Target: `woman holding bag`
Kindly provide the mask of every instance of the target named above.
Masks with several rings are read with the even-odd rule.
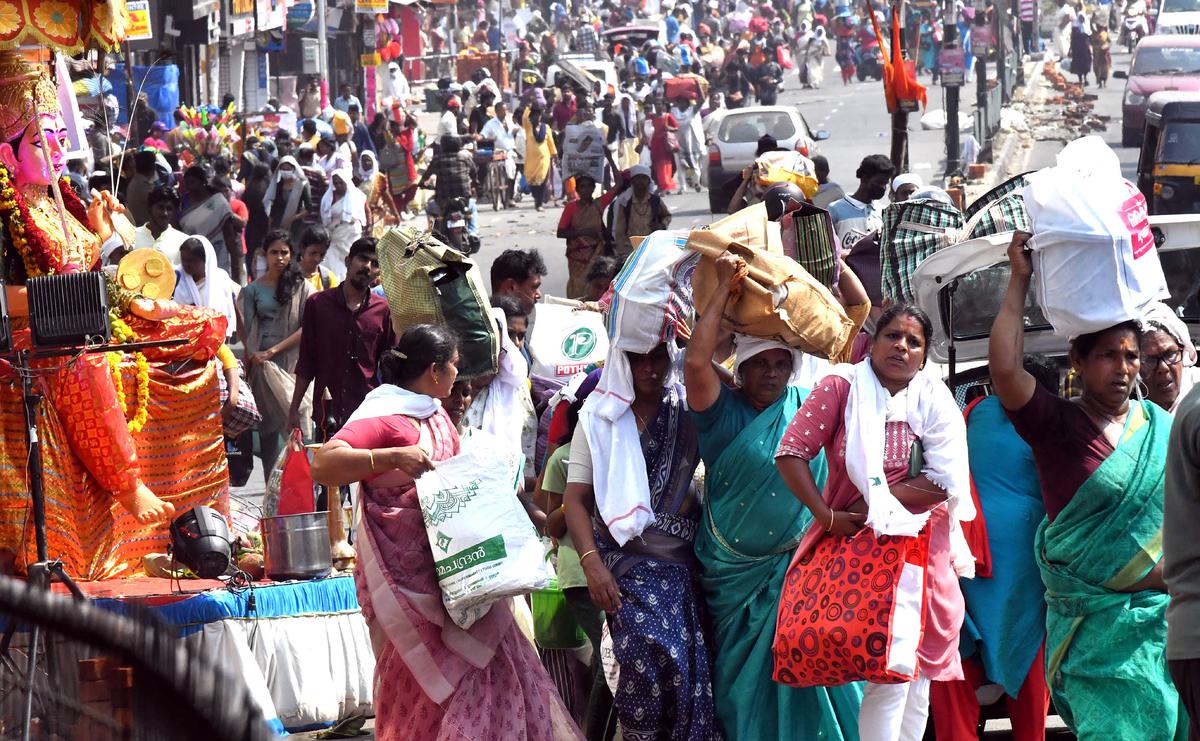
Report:
[[[1035,553],[1046,590],[1047,618],[1046,663],[1047,678],[1058,713],[1079,739],[1166,739],[1186,737],[1188,724],[1167,667],[1165,613],[1169,600],[1162,570],[1164,481],[1171,415],[1153,402],[1131,399],[1141,366],[1138,323],[1130,321],[1072,339],[1070,357],[1083,388],[1078,400],[1062,399],[1040,387],[1022,366],[1025,298],[1033,275],[1032,259],[1025,247],[1030,235],[1016,232],[1008,249],[1012,277],[989,340],[989,366],[995,392],[1019,435],[1031,446],[1047,514],[1035,538]]]
[[[929,530],[924,627],[917,649],[916,679],[898,684],[866,684],[858,721],[862,741],[916,741],[922,738],[927,720],[930,681],[963,678],[957,645],[965,608],[955,569],[973,574],[973,564],[955,520],[973,519],[963,416],[943,382],[922,372],[933,327],[926,313],[913,306],[893,305],[881,315],[868,358],[853,366],[839,366],[817,385],[791,421],[776,454],[776,466],[790,490],[813,514],[814,521],[798,547],[793,566],[825,537],[852,536],[869,523],[872,533]],[[808,466],[824,449],[829,475],[822,494]],[[855,580],[867,592],[865,562]]]
[[[533,648],[514,621],[510,600],[500,600],[466,631],[456,626],[443,606],[436,568],[414,480],[459,452],[459,435],[438,399],[449,397],[457,379],[458,347],[454,336],[442,326],[412,325],[380,362],[381,386],[371,391],[343,428],[314,455],[312,478],[331,487],[361,482],[361,509],[355,541],[360,561],[354,579],[376,653],[375,685],[376,737],[382,741],[405,739],[555,741],[580,738]]]
[[[680,148],[678,137],[679,123],[667,110],[664,102],[655,102],[655,114],[650,121],[652,132],[649,143],[651,168],[658,188],[664,193],[676,191],[677,185],[674,175],[676,156]]]
[[[780,593],[795,546],[814,521],[811,512],[787,493],[774,462],[775,447],[804,399],[820,361],[776,342],[736,334],[736,389],[725,386],[713,364],[723,314],[743,261],[728,251],[716,260],[717,284],[697,322],[688,347],[684,370],[688,401],[706,469],[705,513],[696,540],[695,552],[701,566],[700,580],[713,621],[715,650],[713,689],[718,720],[729,741],[785,738],[842,740],[858,738],[856,721],[862,697],[861,684],[798,688],[772,681],[772,650]],[[870,303],[849,270],[842,273],[843,300],[852,304]],[[815,479],[823,485],[826,475],[824,457],[819,455],[810,464]]]
[[[269,478],[270,473],[286,441],[288,412],[295,385],[295,368],[298,358],[303,314],[306,301],[312,291],[293,255],[289,236],[282,230],[273,230],[264,238],[263,249],[266,255],[266,272],[240,292],[239,301],[246,333],[245,354],[249,382],[263,420],[259,426],[261,455],[265,477]],[[302,411],[300,419],[307,419],[310,415]]]

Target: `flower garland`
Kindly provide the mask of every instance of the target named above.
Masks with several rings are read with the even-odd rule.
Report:
[[[106,353],[119,406],[123,415],[127,420],[127,427],[130,433],[137,433],[141,431],[148,419],[149,399],[149,363],[142,352],[134,353],[136,368],[136,410],[132,420],[128,420],[128,407],[120,365],[122,354],[117,352]]]

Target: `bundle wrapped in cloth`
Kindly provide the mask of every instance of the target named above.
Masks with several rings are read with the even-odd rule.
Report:
[[[499,334],[490,316],[488,294],[478,266],[464,255],[433,238],[430,234],[408,227],[389,229],[378,242],[378,254],[381,267],[382,282],[397,338],[409,326],[426,323],[447,326],[457,334],[460,340],[459,373],[466,378],[496,373],[500,346]]]
[[[1030,174],[1023,195],[1034,235],[1028,243],[1033,255],[1035,297],[1057,334],[1070,337],[1101,330],[1141,316],[1150,304],[1168,295],[1166,282],[1149,222],[1146,201],[1135,185],[1122,177],[1119,160],[1100,137],[1092,135],[1070,143],[1058,154],[1056,165]]]
[[[805,270],[797,261],[782,254],[747,246],[727,233],[723,221],[706,230],[693,230],[688,237],[687,246],[702,257],[691,276],[692,294],[697,304],[705,305],[706,299],[716,288],[715,260],[726,251],[733,251],[745,260],[749,274],[741,281],[742,291],[740,297],[728,305],[722,326],[737,333],[776,340],[809,354],[824,358],[839,358],[852,341],[856,326],[829,289]]]

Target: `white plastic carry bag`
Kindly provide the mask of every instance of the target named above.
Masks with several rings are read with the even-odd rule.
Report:
[[[605,358],[609,344],[602,314],[563,304],[544,302],[536,305],[533,327],[529,336],[528,345],[532,360],[532,374],[538,376],[563,382]]]
[[[486,433],[474,432],[463,441],[461,454],[442,462],[415,482],[441,590],[444,605],[454,623],[465,630],[486,613],[494,601],[544,588],[550,581],[541,540],[515,494],[523,475],[523,455]]]
[[[1023,197],[1035,235],[1028,244],[1033,251],[1035,297],[1056,332],[1067,337],[1098,331],[1141,316],[1148,305],[1167,295],[1166,283],[1150,228],[1145,200],[1134,184],[1122,178],[1118,158],[1098,136],[1088,136],[1068,144],[1058,156],[1056,165],[1029,175]]]

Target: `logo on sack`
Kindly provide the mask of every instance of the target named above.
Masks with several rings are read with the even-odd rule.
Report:
[[[474,480],[463,486],[454,486],[439,490],[430,497],[431,501],[422,503],[422,513],[427,524],[432,525],[439,525],[460,511],[479,491],[480,486],[478,480]]]
[[[595,348],[597,340],[594,330],[582,326],[574,331],[565,338],[562,344],[562,352],[565,357],[571,360],[580,360],[588,356]]]
[[[436,546],[444,552],[448,552],[452,539],[452,538],[439,530],[436,539]]]

